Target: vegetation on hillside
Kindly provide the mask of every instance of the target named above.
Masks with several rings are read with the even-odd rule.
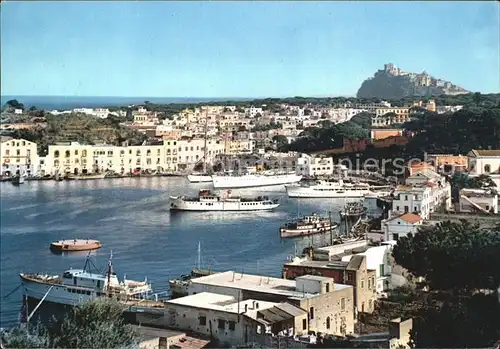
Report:
[[[73,114],[53,115],[49,114],[45,114],[46,122],[45,128],[41,126],[31,129],[17,130],[13,133],[12,137],[21,138],[38,143],[38,151],[41,156],[45,155],[49,145],[59,142],[78,142],[84,144],[90,144],[103,143],[119,145],[126,141],[133,145],[141,144],[146,139],[145,135],[126,127],[120,125],[120,119],[115,117],[110,117],[103,119],[83,114]]]
[[[40,324],[27,326],[23,324],[2,333],[1,339],[7,348],[76,348],[80,349],[95,348],[138,348],[139,335],[133,326],[126,324],[122,318],[123,310],[123,305],[113,300],[99,300],[85,303],[72,309],[65,319],[61,321],[56,321],[46,327]]]
[[[490,347],[500,338],[500,305],[498,295],[500,284],[500,230],[485,230],[463,221],[459,223],[444,222],[433,227],[421,228],[417,234],[401,238],[393,251],[395,261],[415,276],[424,278],[429,291],[415,291],[412,298],[426,301],[412,313],[415,320],[412,336],[416,347]]]

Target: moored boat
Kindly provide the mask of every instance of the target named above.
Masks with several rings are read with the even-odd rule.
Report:
[[[55,252],[61,252],[82,251],[88,251],[98,249],[102,246],[99,240],[82,239],[75,239],[71,240],[62,240],[51,242],[50,249]]]
[[[92,262],[88,256],[83,269],[71,269],[66,271],[60,276],[24,273],[20,273],[21,283],[25,291],[25,295],[29,298],[37,300],[43,299],[48,302],[67,305],[75,305],[92,300],[102,298],[114,297],[121,301],[127,301],[131,299],[137,299],[146,298],[152,290],[151,286],[146,280],[142,282],[123,279],[125,280],[120,282],[113,270],[110,257],[107,273],[101,273]],[[90,270],[92,266],[96,271]]]
[[[280,238],[289,238],[307,236],[315,234],[325,233],[337,228],[337,224],[333,222],[328,218],[322,217],[314,213],[312,215],[306,216],[294,222],[288,223],[280,227]]]
[[[371,193],[371,188],[369,184],[363,183],[348,183],[341,180],[335,181],[320,180],[311,185],[306,184],[286,186],[287,195],[291,198],[361,198]]]
[[[233,197],[230,191],[227,192],[225,196],[218,195],[208,190],[201,189],[198,196],[199,197],[171,196],[171,205],[170,210],[175,211],[266,211],[276,209],[279,205],[277,199],[271,200],[266,196],[259,196],[254,198],[246,197]]]
[[[12,181],[11,181],[13,185],[17,186],[24,183],[25,182],[25,178],[24,177],[20,175],[15,175],[17,176],[12,177]]]
[[[212,182],[212,176],[208,174],[200,173],[193,173],[189,175],[188,174],[187,178],[189,182],[194,183],[208,183]]]
[[[231,175],[216,175],[212,176],[214,189],[230,189],[245,188],[260,187],[273,186],[297,183],[302,179],[302,176],[291,173],[282,174],[270,172],[265,172],[257,174]]]
[[[91,174],[73,175],[69,175],[68,174],[67,179],[72,180],[70,179],[83,180],[89,180],[100,179],[104,179],[106,175],[106,173],[100,173],[96,174]]]
[[[363,202],[350,202],[345,205],[344,209],[339,212],[341,218],[358,218],[366,214],[367,210],[367,208],[363,206]]]

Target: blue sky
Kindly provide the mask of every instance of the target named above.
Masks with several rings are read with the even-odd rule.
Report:
[[[499,3],[494,2],[202,2],[1,2],[1,95],[147,96],[152,97],[216,97],[321,96],[354,95],[364,79],[370,76],[385,63],[391,62],[408,71],[420,72],[424,70],[437,77],[449,80],[472,91],[500,92]]]

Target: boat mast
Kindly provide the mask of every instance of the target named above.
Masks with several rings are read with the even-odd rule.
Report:
[[[332,217],[332,213],[330,210],[328,213],[329,217],[330,231],[330,244],[333,245],[333,234]]]
[[[110,283],[112,271],[112,258],[113,254],[111,250],[110,255],[110,257],[108,263],[107,283],[107,289],[108,297],[110,297]]]
[[[203,165],[203,173],[206,174],[206,164],[207,146],[207,141],[208,123],[208,106],[205,113],[204,138],[204,146]]]
[[[200,240],[198,244],[198,248],[197,253],[198,251],[197,260],[197,266],[198,270],[201,270],[201,242]]]

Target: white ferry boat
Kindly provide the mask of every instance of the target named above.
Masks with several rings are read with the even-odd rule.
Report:
[[[294,185],[286,186],[288,197],[293,198],[362,198],[366,195],[371,193],[370,185],[363,183],[346,183],[341,180],[337,181],[318,181],[312,185]]]
[[[66,271],[60,276],[55,276],[36,274],[29,274],[21,273],[20,276],[22,285],[25,290],[25,296],[32,299],[67,305],[76,305],[82,302],[88,301],[100,298],[115,297],[120,300],[141,299],[147,297],[148,293],[152,291],[151,285],[146,280],[142,282],[127,280],[119,281],[113,270],[111,262],[111,258],[108,266],[108,270],[106,274],[100,273],[91,260],[87,258],[83,269],[71,269]],[[91,266],[95,267],[95,272],[91,272]]]
[[[212,182],[212,176],[207,174],[199,173],[193,173],[189,175],[188,174],[187,178],[190,183],[208,183]]]
[[[294,173],[282,174],[277,174],[273,172],[264,172],[266,173],[238,175],[228,175],[222,176],[216,175],[212,176],[214,189],[232,189],[245,188],[260,187],[281,185],[297,183],[302,179],[302,176]]]
[[[207,190],[200,190],[198,197],[192,198],[181,196],[170,197],[171,201],[171,210],[174,211],[267,211],[275,209],[279,206],[277,199],[271,200],[265,196],[260,196],[255,198],[233,197],[229,190],[226,196],[217,195]]]

